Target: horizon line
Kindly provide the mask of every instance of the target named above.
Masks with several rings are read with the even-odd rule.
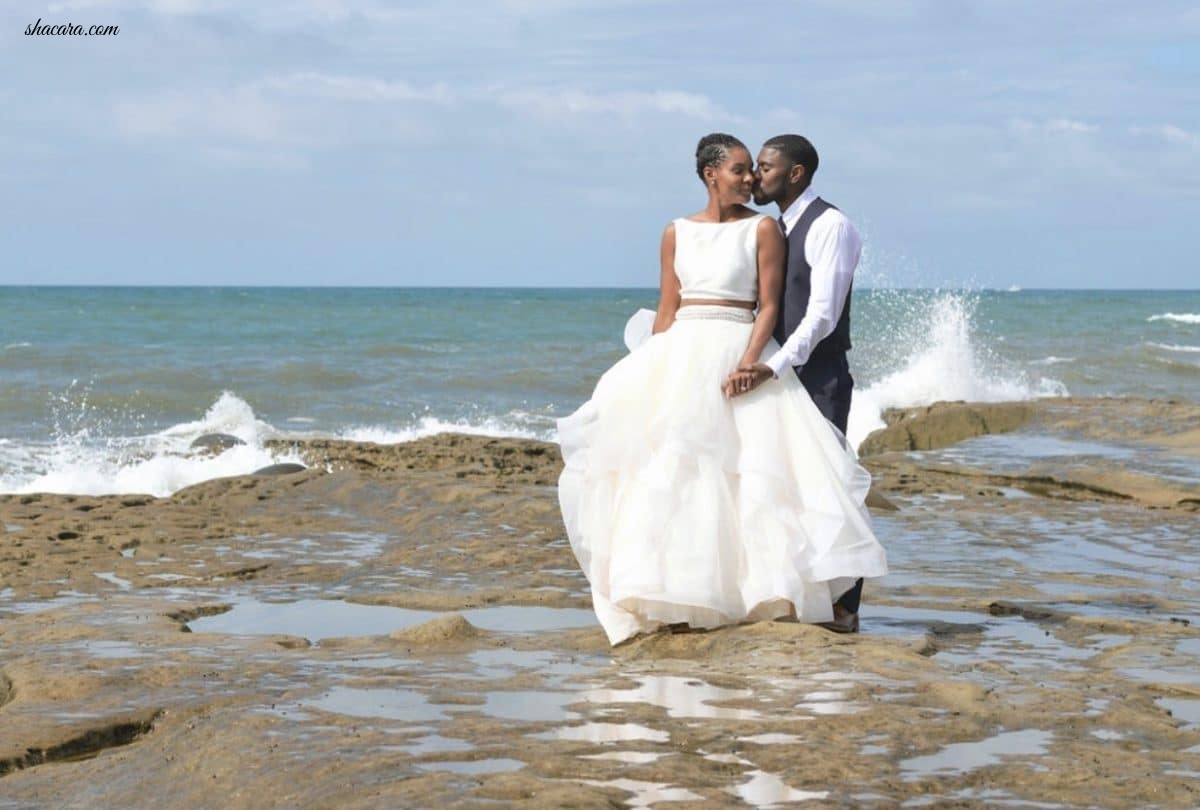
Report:
[[[480,291],[484,290],[579,291],[623,290],[658,291],[658,286],[569,285],[563,286],[537,285],[466,285],[304,284],[157,284],[115,283],[96,284],[92,283],[14,283],[0,282],[0,289],[125,289],[236,290],[459,290]],[[1016,293],[1026,292],[1200,292],[1200,287],[1032,287],[1013,284],[1005,287],[961,285],[957,286],[946,285],[882,286],[866,284],[855,284],[857,290],[956,291]]]

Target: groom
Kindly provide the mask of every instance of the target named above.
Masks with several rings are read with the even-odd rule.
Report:
[[[773,335],[782,348],[765,362],[738,370],[751,376],[750,389],[780,374],[786,367],[794,370],[823,416],[845,435],[853,386],[846,355],[850,347],[850,294],[855,270],[861,254],[861,238],[852,224],[839,210],[815,195],[810,186],[819,164],[818,153],[805,136],[788,134],[769,139],[760,150],[755,174],[754,201],[757,205],[777,203],[787,246],[787,259],[780,315]],[[862,578],[834,604],[834,620],[822,625],[836,632],[858,632],[858,612],[863,582]]]

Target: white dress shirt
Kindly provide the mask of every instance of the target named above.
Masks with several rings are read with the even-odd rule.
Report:
[[[844,310],[862,248],[861,237],[850,222],[838,209],[829,208],[812,223],[804,242],[805,256],[811,268],[810,297],[806,311],[800,323],[783,344],[766,362],[776,376],[787,366],[804,366],[816,345],[834,330]],[[791,232],[806,209],[817,196],[811,186],[782,213],[785,237]]]

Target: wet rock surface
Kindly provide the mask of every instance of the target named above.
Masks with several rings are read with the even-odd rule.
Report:
[[[563,534],[554,488],[560,461],[553,444],[449,435],[395,447],[320,440],[300,447],[310,469],[286,476],[250,476],[205,482],[169,497],[0,496],[0,795],[17,806],[154,806],[239,807],[419,807],[491,804],[551,807],[899,806],[1191,807],[1200,804],[1200,555],[1188,499],[1200,498],[1194,407],[1183,403],[1057,400],[1036,404],[1020,428],[922,452],[886,452],[866,458],[878,495],[897,508],[874,512],[893,574],[867,585],[862,634],[842,637],[811,626],[782,622],[647,636],[612,649],[588,615],[590,596]]]
[[[1008,432],[1021,428],[1033,415],[1035,407],[1026,403],[988,403],[940,402],[926,407],[888,410],[883,415],[887,426],[870,434],[859,448],[860,456],[864,457],[887,452],[928,450],[946,447],[974,437]]]

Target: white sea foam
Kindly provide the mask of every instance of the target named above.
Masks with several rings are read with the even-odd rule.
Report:
[[[1166,344],[1151,342],[1147,344],[1153,347],[1175,352],[1192,353],[1200,353],[1200,346]]]
[[[1167,321],[1190,324],[1200,324],[1200,314],[1192,313],[1180,313],[1180,314],[1168,312],[1168,313],[1158,314],[1148,317],[1147,322],[1163,321]]]
[[[1052,355],[1032,362],[1031,360],[1031,365],[1053,365],[1076,362],[1076,358],[1072,357],[1061,357]]]
[[[430,415],[420,419],[416,425],[409,427],[369,426],[348,429],[339,433],[340,437],[348,440],[384,444],[397,444],[445,433],[461,433],[470,435],[483,436],[553,440],[553,433],[519,426],[507,421],[496,418],[486,418],[476,422],[445,420]]]
[[[250,405],[233,393],[227,391],[222,393],[218,399],[207,411],[201,420],[176,425],[163,431],[161,435],[170,438],[186,438],[188,442],[201,435],[215,433],[224,433],[233,435],[250,444],[256,444],[277,433],[272,426],[256,418]]]
[[[0,449],[0,470],[12,471],[0,477],[0,492],[32,493],[39,492],[95,495],[140,493],[162,497],[199,482],[225,476],[245,474],[274,463],[300,460],[290,454],[268,451],[261,443],[275,433],[271,426],[257,419],[249,405],[232,393],[226,392],[211,406],[201,420],[176,425],[157,433],[141,436],[103,436],[102,424],[91,422],[71,432],[62,432],[50,443],[30,445],[14,443]],[[213,456],[193,452],[189,446],[196,437],[210,433],[229,433],[247,442]],[[85,402],[80,409],[83,414],[91,413]]]
[[[137,493],[163,497],[191,485],[215,478],[247,474],[274,463],[302,461],[293,453],[268,450],[263,444],[269,438],[300,439],[331,435],[294,430],[281,431],[256,416],[251,406],[234,393],[224,392],[200,419],[177,424],[153,434],[134,436],[105,435],[105,420],[87,403],[86,394],[61,396],[62,426],[51,442],[31,443],[0,440],[0,493],[54,493],[92,495]],[[507,418],[484,416],[474,420],[452,420],[424,414],[408,426],[367,426],[335,431],[334,435],[344,439],[385,444],[397,444],[448,432],[487,436],[552,440],[545,415],[514,413]],[[190,444],[199,436],[218,433],[232,435],[246,442],[214,455],[194,451]],[[306,424],[313,420],[305,418],[292,420]]]
[[[1059,381],[1045,377],[1033,379],[1004,361],[980,342],[974,332],[973,318],[975,301],[969,294],[949,292],[937,295],[917,305],[921,311],[909,311],[899,322],[891,343],[906,352],[897,356],[893,371],[872,384],[855,390],[847,433],[851,444],[857,447],[870,432],[884,426],[882,415],[887,408],[924,406],[939,401],[960,400],[982,402],[1016,401],[1067,394],[1066,387]]]

